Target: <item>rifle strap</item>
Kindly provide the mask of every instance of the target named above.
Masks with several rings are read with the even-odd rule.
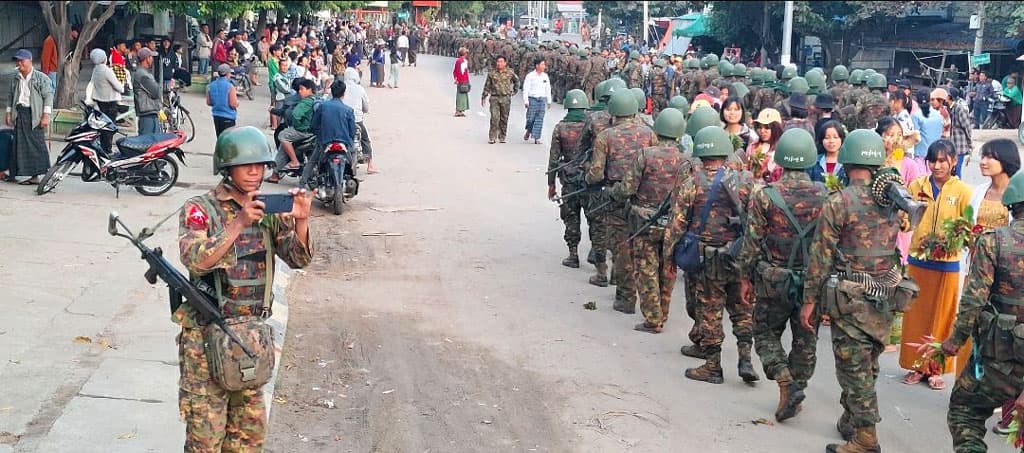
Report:
[[[723,176],[725,172],[725,168],[721,166],[718,170],[714,179],[701,213],[700,223],[696,232],[695,233],[696,236],[701,236],[705,228],[708,217],[713,203],[717,196],[719,188],[721,187]]]
[[[792,213],[789,207],[778,191],[774,186],[769,185],[765,187],[764,191],[772,203],[776,205],[782,211],[793,228],[797,233],[800,244],[794,244],[791,249],[787,267],[792,270],[798,251],[802,252],[802,257],[805,259],[804,264],[806,267],[806,259],[808,252],[808,243],[807,236],[809,232],[814,231],[819,221],[820,217],[816,218],[803,227]]]

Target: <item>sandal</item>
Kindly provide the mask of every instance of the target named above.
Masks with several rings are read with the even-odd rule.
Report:
[[[928,377],[927,382],[930,389],[935,390],[943,390],[945,387],[945,383],[943,379],[940,375],[932,375]]]
[[[634,327],[634,330],[642,332],[652,333],[653,334],[657,334],[662,332],[663,326],[659,325],[651,324],[645,321],[645,322],[638,324]]]
[[[907,373],[904,377],[902,381],[905,384],[910,385],[914,385],[919,384],[924,377],[924,374],[916,371],[912,371]]]

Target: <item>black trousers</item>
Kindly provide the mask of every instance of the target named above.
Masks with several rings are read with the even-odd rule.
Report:
[[[100,101],[95,101],[99,110],[116,123],[118,112],[118,103],[115,101],[108,102]],[[114,132],[101,132],[100,139],[101,137],[101,145],[104,150],[109,153],[113,151],[111,148]]]
[[[223,131],[236,125],[236,120],[227,118],[219,117],[214,116],[213,119],[217,138],[219,137]]]

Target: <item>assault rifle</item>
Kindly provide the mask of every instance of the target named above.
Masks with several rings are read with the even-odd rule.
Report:
[[[149,284],[156,284],[158,278],[167,284],[169,291],[170,309],[173,314],[181,305],[183,301],[193,308],[203,321],[215,324],[236,344],[243,350],[248,357],[255,359],[256,355],[235,333],[226,326],[224,315],[209,295],[213,291],[204,283],[200,282],[202,289],[191,282],[175,268],[163,257],[161,248],[151,249],[142,242],[154,234],[155,230],[144,227],[136,237],[120,219],[116,211],[109,214],[108,227],[108,233],[114,236],[126,238],[137,248],[142,252],[142,258],[149,264],[149,268],[144,275]]]
[[[553,198],[553,201],[561,203],[568,199],[585,194],[590,193],[602,191],[604,187],[603,182],[598,184],[590,185],[586,185],[582,188]]]
[[[647,221],[628,237],[627,241],[630,241],[651,228],[654,224],[658,222],[658,219],[667,214],[668,214],[671,203],[672,195],[671,192],[663,201],[648,221]]]

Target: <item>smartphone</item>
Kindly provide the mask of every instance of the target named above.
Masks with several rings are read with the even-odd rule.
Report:
[[[261,194],[254,197],[254,199],[263,202],[265,205],[264,212],[268,214],[287,213],[292,211],[294,199],[292,194],[288,193],[280,193],[278,194]]]

